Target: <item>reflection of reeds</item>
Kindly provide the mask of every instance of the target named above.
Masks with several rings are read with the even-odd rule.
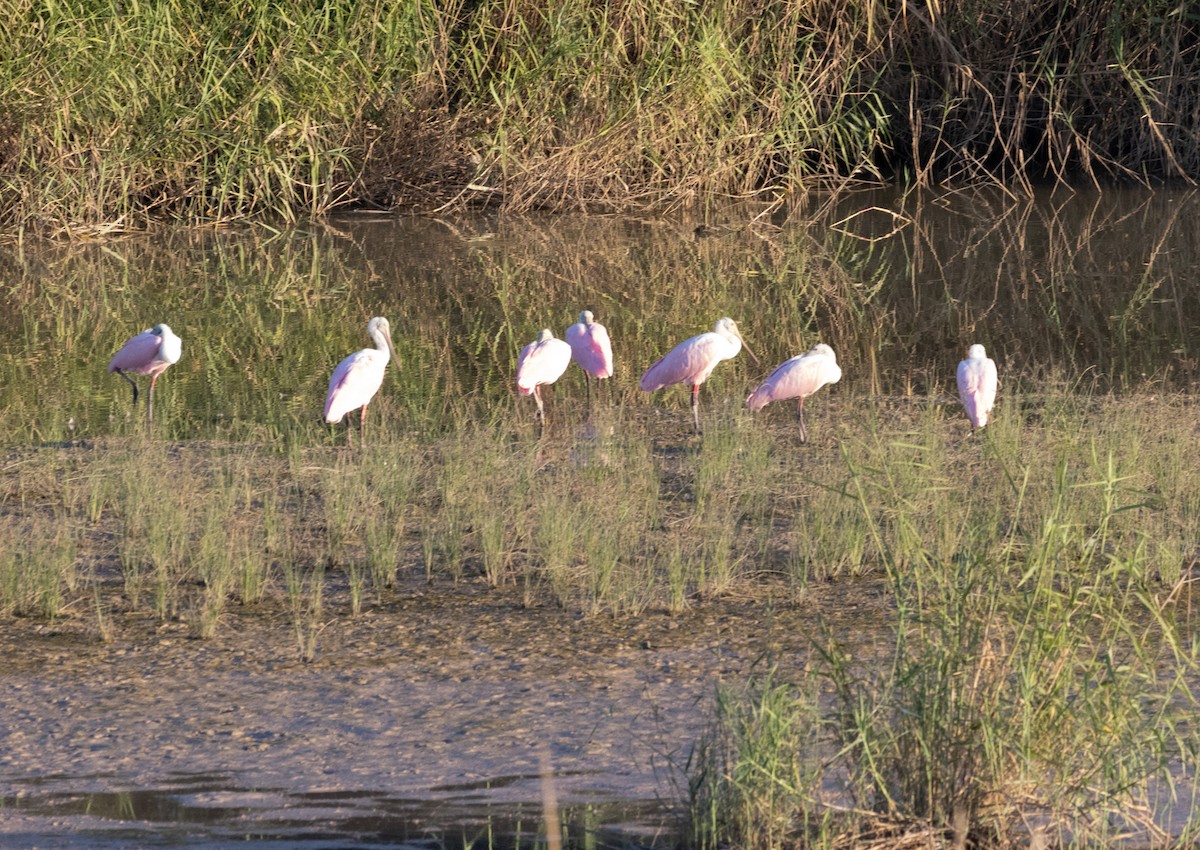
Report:
[[[544,742],[538,749],[539,772],[546,850],[562,850],[562,842],[564,825],[561,819],[557,797],[556,780],[549,745]]]
[[[500,428],[514,408],[513,373],[521,339],[546,324],[560,333],[583,305],[594,308],[610,329],[617,352],[618,375],[602,384],[604,402],[628,409],[678,410],[686,394],[668,390],[648,398],[636,388],[636,377],[674,342],[710,328],[720,314],[732,315],[768,367],[822,340],[834,345],[847,373],[837,391],[908,397],[944,397],[952,384],[951,370],[970,342],[982,341],[999,360],[1004,389],[1042,389],[1064,375],[1081,389],[1188,386],[1197,372],[1188,329],[1200,303],[1186,271],[1200,263],[1200,196],[1074,196],[1055,205],[1021,203],[979,190],[926,200],[920,195],[887,198],[909,224],[880,242],[863,242],[876,231],[869,215],[858,216],[837,232],[826,225],[864,202],[852,198],[817,222],[765,229],[749,224],[753,212],[737,207],[724,214],[739,225],[700,241],[670,222],[635,225],[611,219],[501,219],[486,230],[479,220],[456,220],[462,232],[424,220],[362,226],[343,239],[328,232],[287,232],[266,243],[176,235],[152,242],[130,239],[93,250],[47,247],[37,260],[0,247],[1,289],[13,308],[0,317],[0,335],[15,353],[0,359],[0,431],[29,442],[83,440],[145,433],[144,408],[131,409],[127,385],[102,368],[118,345],[146,323],[178,316],[185,357],[159,381],[156,437],[276,443],[286,451],[315,442],[328,374],[345,352],[359,346],[364,305],[391,301],[390,281],[405,280],[409,295],[396,319],[395,339],[405,367],[390,372],[367,423],[385,442],[406,431],[434,434],[468,421]],[[707,401],[742,397],[763,373],[741,357],[719,368],[703,389]],[[552,413],[576,416],[584,387],[574,368],[553,388]],[[90,489],[99,506],[105,495],[100,484]],[[335,297],[351,287],[362,300]],[[148,290],[137,285],[142,279],[162,282]]]

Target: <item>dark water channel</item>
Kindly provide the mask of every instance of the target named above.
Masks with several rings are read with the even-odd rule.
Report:
[[[320,792],[299,793],[285,789],[239,787],[237,777],[216,775],[180,776],[161,788],[120,791],[79,791],[80,786],[104,783],[105,777],[44,778],[21,797],[0,799],[0,817],[11,819],[2,836],[3,847],[74,848],[181,847],[210,848],[230,845],[311,850],[339,848],[391,848],[484,850],[547,846],[543,806],[518,802],[493,802],[490,793],[510,785],[537,784],[538,776],[497,777],[476,787],[439,787],[420,799],[407,798],[384,791]],[[589,848],[667,845],[671,835],[660,804],[651,800],[570,804],[559,809],[560,840],[568,847]]]
[[[636,379],[669,345],[732,315],[764,363],[758,370],[745,360],[715,374],[705,392],[737,402],[772,365],[823,340],[833,346],[843,367],[842,395],[939,395],[951,393],[954,366],[971,343],[984,342],[1009,385],[1035,391],[1040,382],[1096,393],[1144,388],[1190,390],[1196,378],[1200,315],[1200,195],[1116,190],[1014,200],[996,192],[901,198],[889,193],[848,196],[811,221],[760,219],[758,209],[735,208],[688,220],[478,216],[444,219],[354,215],[283,231],[250,228],[151,234],[67,245],[0,242],[0,440],[9,447],[98,439],[132,429],[128,387],[104,368],[127,336],[165,321],[183,338],[184,356],[158,383],[156,421],[171,440],[303,440],[324,438],[318,420],[330,370],[346,353],[367,346],[366,320],[387,315],[403,365],[391,371],[377,406],[407,427],[439,429],[465,416],[496,418],[532,415],[512,391],[517,352],[544,326],[561,333],[585,307],[610,328],[618,371],[607,390],[614,405],[649,405]],[[546,846],[538,775],[498,775],[469,786],[436,786],[417,796],[389,789],[319,792],[249,785],[233,774],[185,774],[153,787],[113,786],[106,777],[61,772],[0,777],[11,792],[0,798],[0,845],[17,847],[429,847],[496,848]],[[611,794],[590,802],[571,799],[558,812],[572,847],[668,842],[661,798]],[[554,399],[582,398],[583,379],[571,373],[554,392]],[[655,403],[686,405],[683,395]]]

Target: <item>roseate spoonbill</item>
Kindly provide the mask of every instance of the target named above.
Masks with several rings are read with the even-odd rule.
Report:
[[[974,344],[969,347],[966,359],[960,362],[957,368],[957,383],[959,395],[973,429],[982,428],[988,423],[989,415],[993,407],[997,391],[998,379],[996,364],[992,359],[987,357],[984,345]]]
[[[363,349],[348,356],[339,363],[331,376],[324,411],[324,421],[331,424],[339,422],[351,411],[361,408],[360,419],[360,442],[365,442],[365,418],[368,405],[381,387],[389,359],[394,358],[400,363],[392,342],[389,321],[383,317],[374,317],[368,322],[367,331],[377,347]]]
[[[157,377],[171,365],[179,361],[181,354],[181,340],[166,323],[161,323],[130,338],[108,363],[108,373],[115,372],[131,384],[133,391],[133,402],[136,406],[138,395],[137,383],[125,373],[132,372],[151,376],[147,405],[149,421],[153,422],[153,393]]]
[[[756,412],[770,402],[798,397],[799,434],[801,443],[808,441],[804,417],[804,400],[825,385],[839,382],[842,373],[832,348],[826,344],[818,343],[810,351],[786,360],[747,398],[747,407]]]
[[[545,417],[543,403],[540,392],[540,386],[544,384],[552,384],[560,378],[570,364],[572,353],[571,347],[565,342],[554,337],[552,331],[547,328],[541,331],[538,339],[525,346],[520,353],[517,372],[518,393],[522,396],[533,395],[537,404],[537,420],[544,423]]]
[[[652,392],[663,387],[678,383],[685,383],[691,386],[691,404],[695,433],[701,433],[698,397],[699,387],[709,376],[718,362],[735,357],[743,347],[757,365],[758,359],[743,340],[733,319],[725,317],[717,321],[713,331],[701,334],[684,341],[650,367],[641,378],[639,385],[643,391]]]
[[[587,397],[590,404],[590,381],[593,376],[599,380],[613,375],[613,358],[610,339],[606,327],[594,321],[594,317],[591,311],[584,310],[579,315],[579,321],[566,329],[565,338],[570,347],[572,357],[585,373],[585,383],[587,390]]]

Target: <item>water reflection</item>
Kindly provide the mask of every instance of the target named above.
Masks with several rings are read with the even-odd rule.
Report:
[[[547,846],[541,806],[522,802],[490,803],[482,791],[493,788],[493,782],[474,787],[434,789],[431,799],[410,799],[383,792],[355,791],[290,792],[276,789],[242,788],[225,776],[182,776],[162,787],[113,791],[46,789],[0,799],[0,810],[21,823],[20,838],[38,846],[81,847],[125,846],[218,847],[233,843],[253,847],[397,847],[501,850]],[[559,822],[565,848],[646,847],[671,844],[667,814],[658,802],[605,800],[562,807]],[[495,779],[495,784],[536,782],[536,775]],[[10,829],[0,830],[0,843],[14,835]]]
[[[1190,340],[1200,309],[1191,271],[1200,264],[1200,223],[1195,195],[1116,190],[1015,202],[999,193],[938,196],[855,195],[808,224],[758,222],[754,210],[731,209],[697,233],[694,222],[572,217],[475,217],[452,220],[360,216],[284,231],[169,232],[111,242],[56,245],[13,243],[0,246],[0,427],[10,440],[59,440],[108,434],[139,426],[120,381],[103,370],[108,358],[130,334],[167,320],[183,339],[184,357],[158,384],[159,424],[169,437],[271,438],[316,431],[328,375],[343,354],[361,347],[361,324],[372,315],[391,316],[401,366],[385,380],[380,406],[412,427],[437,427],[462,411],[485,419],[524,415],[511,385],[518,350],[542,326],[561,334],[585,307],[610,328],[616,354],[616,374],[605,389],[611,404],[647,405],[636,378],[672,341],[703,331],[722,315],[732,315],[768,365],[825,341],[838,350],[845,374],[839,393],[949,393],[953,368],[972,341],[987,344],[1008,380],[1028,383],[1065,378],[1102,391],[1152,383],[1181,388],[1195,379],[1196,362]],[[706,385],[713,395],[742,396],[763,373],[737,362]],[[583,401],[584,376],[573,368],[555,388],[556,401]],[[654,404],[684,405],[687,399],[669,397]]]

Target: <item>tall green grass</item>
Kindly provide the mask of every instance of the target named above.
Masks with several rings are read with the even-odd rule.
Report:
[[[140,228],[159,221],[295,220],[351,204],[500,204],[510,209],[692,206],[721,197],[760,196],[776,205],[805,197],[816,185],[897,175],[919,185],[954,179],[1003,181],[1028,193],[1041,178],[1195,178],[1200,171],[1195,115],[1193,17],[1165,0],[1132,5],[1115,1],[1048,12],[1027,3],[882,4],[857,0],[688,4],[543,0],[293,3],[285,10],[265,0],[247,0],[204,10],[188,3],[127,4],[78,0],[46,6],[22,0],[10,5],[0,33],[0,228],[76,236]]]
[[[1196,533],[1187,490],[1162,490],[1182,469],[1161,476],[1172,451],[1149,463],[1147,453],[1172,444],[1188,420],[1171,408],[1148,418],[1140,404],[1105,402],[1081,415],[1079,406],[1032,429],[1009,417],[975,436],[953,435],[924,415],[905,432],[850,435],[842,440],[843,479],[836,496],[860,519],[847,530],[891,589],[887,637],[845,634],[833,612],[822,616],[830,625],[810,635],[814,680],[792,684],[771,673],[758,674],[743,691],[720,690],[712,727],[693,752],[689,781],[694,836],[701,845],[777,846],[782,842],[825,845],[839,836],[887,843],[914,839],[991,847],[1037,842],[1106,846],[1128,830],[1157,842],[1174,798],[1163,789],[1194,779],[1195,730],[1189,720],[1196,670],[1187,592],[1193,556],[1180,557],[1181,539]]]
[[[415,583],[521,585],[524,602],[619,619],[651,610],[678,611],[730,592],[812,606],[819,583],[840,591],[867,582],[882,595],[877,632],[841,628],[836,605],[814,613],[807,680],[790,681],[777,670],[719,692],[712,727],[694,751],[688,777],[694,839],[701,846],[827,843],[847,834],[881,841],[918,833],[925,840],[999,846],[1027,841],[1033,829],[1052,842],[1110,842],[1127,826],[1152,834],[1168,788],[1193,776],[1194,730],[1187,719],[1195,673],[1190,590],[1200,529],[1200,474],[1188,460],[1194,430],[1187,400],[1162,394],[1028,396],[1013,379],[991,424],[976,434],[934,398],[894,407],[831,392],[810,420],[811,443],[797,444],[791,419],[717,409],[701,440],[689,436],[687,408],[648,420],[635,408],[612,406],[584,419],[565,410],[544,434],[534,435],[526,411],[510,407],[487,426],[470,421],[422,434],[381,426],[369,447],[348,448],[319,437],[286,453],[259,444],[178,445],[141,433],[91,447],[49,447],[25,452],[0,478],[0,506],[13,533],[0,537],[0,616],[91,617],[104,639],[145,619],[187,622],[198,639],[220,638],[234,614],[282,615],[299,658],[315,659],[326,624],[410,594]]]
[[[653,607],[676,610],[695,600],[766,580],[802,599],[815,583],[875,577],[888,580],[896,597],[920,609],[948,566],[981,562],[1022,594],[1058,580],[1042,564],[1110,581],[1114,588],[1173,588],[1186,580],[1192,543],[1200,532],[1199,481],[1187,462],[1190,421],[1179,399],[1144,396],[1033,400],[1011,388],[1000,416],[980,434],[970,435],[958,414],[933,403],[912,405],[894,416],[855,421],[862,400],[827,396],[813,425],[814,446],[796,444],[791,417],[714,412],[702,441],[686,437],[687,409],[647,423],[634,408],[614,407],[580,420],[566,407],[546,435],[534,437],[527,411],[515,409],[501,416],[502,428],[470,423],[421,435],[380,428],[366,449],[327,444],[322,438],[283,457],[269,445],[177,446],[148,435],[114,438],[91,449],[68,447],[31,452],[6,475],[4,504],[16,523],[52,529],[84,578],[94,562],[111,565],[133,610],[147,605],[162,619],[197,612],[218,620],[227,601],[253,606],[271,598],[285,579],[320,567],[340,579],[352,612],[388,598],[407,575],[462,582],[482,577],[492,587],[521,582],[532,599],[596,613],[631,613]],[[18,533],[5,551],[18,560],[27,547]]]
[[[70,2],[40,8],[21,2],[5,18],[2,80],[6,148],[4,189],[0,194],[4,225],[74,235],[142,227],[152,220],[212,221],[252,215],[291,218],[325,211],[355,196],[373,122],[379,120],[381,95],[412,74],[424,49],[412,36],[408,6],[302,3],[283,10],[269,3],[245,2],[208,10],[183,2],[127,6],[117,3]]]

